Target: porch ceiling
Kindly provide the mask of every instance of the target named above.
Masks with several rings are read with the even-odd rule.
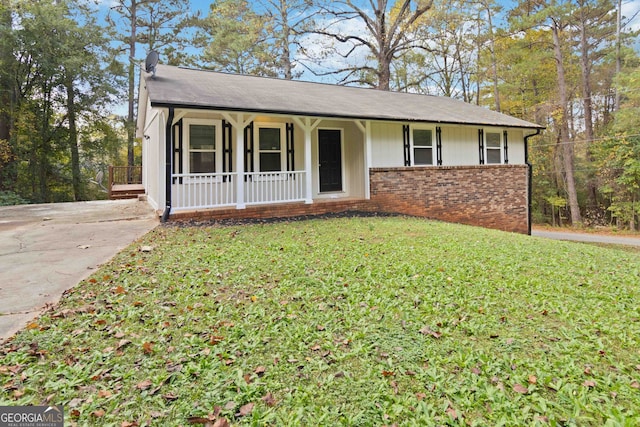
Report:
[[[536,129],[544,127],[526,121],[447,97],[412,94],[307,82],[229,74],[163,65],[158,65],[155,78],[145,74],[147,88],[152,105],[235,111],[322,117],[334,117],[354,119],[426,122]]]

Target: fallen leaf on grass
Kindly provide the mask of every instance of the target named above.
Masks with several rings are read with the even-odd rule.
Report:
[[[513,385],[513,390],[518,393],[523,394],[527,394],[528,392],[528,388],[518,383],[517,383]]]
[[[214,345],[218,344],[224,340],[224,337],[222,336],[212,335],[209,341],[210,345]]]
[[[100,409],[93,411],[92,415],[93,414],[96,417],[100,418],[104,416],[106,412],[104,410]]]
[[[238,416],[243,417],[249,415],[253,410],[255,404],[252,402],[250,402],[240,407],[240,409],[237,415]]]
[[[394,380],[393,379],[390,383],[391,386],[393,390],[394,395],[397,395],[399,391],[398,389],[398,385],[396,381]]]
[[[277,402],[275,398],[273,396],[271,392],[268,392],[265,396],[260,399],[268,406],[271,407],[275,406]]]
[[[528,380],[529,384],[537,384],[537,377],[534,375],[529,375]]]
[[[596,386],[596,383],[594,381],[590,380],[585,380],[582,385],[589,388],[592,388]]]
[[[224,418],[220,418],[222,419],[217,419],[212,425],[212,427],[229,427],[230,425],[228,421]],[[205,426],[208,427],[210,426]]]
[[[119,341],[117,346],[116,349],[120,349],[125,346],[131,343],[131,341],[129,340],[123,339]]]
[[[98,396],[102,398],[108,398],[112,396],[112,392],[111,392],[108,390],[101,390],[98,392]]]
[[[640,389],[640,383],[638,381],[634,381],[631,383],[631,387],[636,389]]]
[[[139,426],[139,423],[135,422],[136,421],[132,422],[128,421],[124,421],[121,423],[121,427],[134,427]]]
[[[146,343],[143,343],[142,347],[145,354],[149,354],[152,353],[153,349],[153,343],[149,342],[144,342]]]
[[[432,336],[432,337],[437,339],[441,337],[442,335],[443,334],[437,331],[433,331],[429,326],[425,326],[419,330],[420,333],[424,335]]]
[[[456,420],[458,417],[457,413],[456,412],[452,407],[448,407],[446,411],[446,412],[452,419]]]
[[[262,376],[265,373],[266,369],[264,366],[258,366],[254,371],[258,376]]]
[[[140,390],[146,390],[151,387],[152,383],[152,381],[148,379],[141,382],[136,385],[136,388]]]

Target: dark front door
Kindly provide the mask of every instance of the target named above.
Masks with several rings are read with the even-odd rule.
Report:
[[[342,181],[341,134],[341,130],[333,130],[319,129],[318,134],[319,160],[319,172],[320,192],[325,192],[342,191]]]

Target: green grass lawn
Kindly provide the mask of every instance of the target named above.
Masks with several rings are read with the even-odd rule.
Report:
[[[247,225],[184,228],[160,226],[65,295],[60,305],[37,320],[0,349],[0,405],[64,404],[66,420],[79,425],[290,425],[294,426],[467,425],[489,426],[506,425],[640,426],[640,254],[619,249],[545,240],[477,228],[399,217],[383,218],[348,218]],[[148,244],[152,251],[139,250]]]

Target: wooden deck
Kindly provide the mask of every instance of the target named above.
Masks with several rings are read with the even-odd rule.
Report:
[[[124,199],[129,199],[136,198],[140,195],[144,194],[145,190],[142,184],[115,184],[110,187],[109,197],[111,200]]]

